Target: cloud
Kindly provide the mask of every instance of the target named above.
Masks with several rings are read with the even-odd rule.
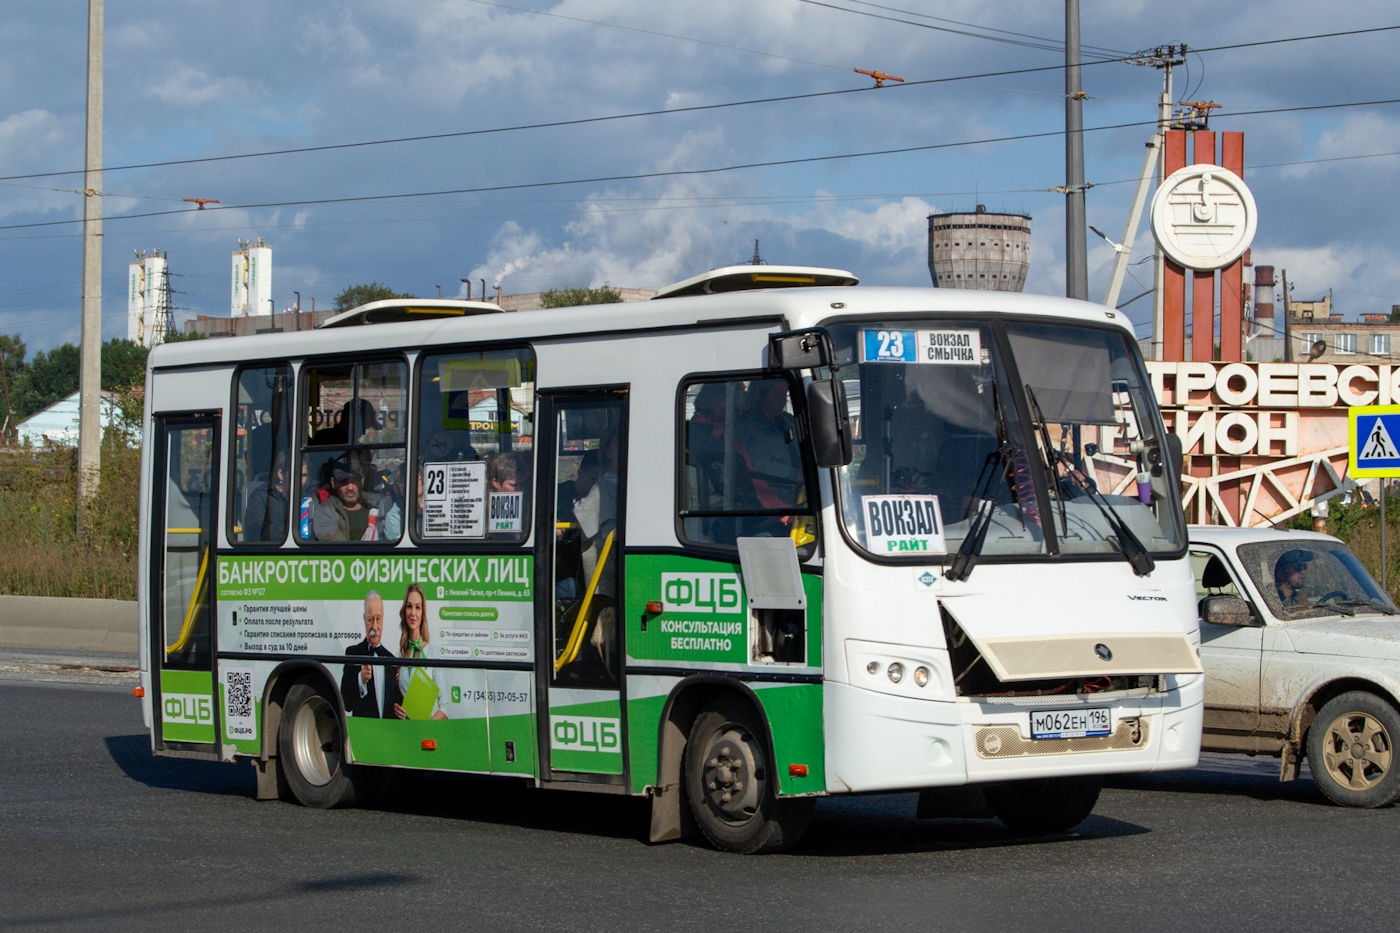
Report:
[[[178,62],[171,62],[172,70],[165,79],[148,87],[142,92],[145,97],[157,99],[172,106],[187,107],[201,106],[220,101],[237,106],[269,95],[269,90],[259,82],[238,77],[212,78],[203,70]]]
[[[1254,251],[1255,264],[1268,264],[1287,271],[1295,300],[1306,300],[1324,293],[1331,287],[1354,281],[1360,270],[1382,258],[1374,252],[1350,246],[1329,246],[1307,248],[1278,248]]]

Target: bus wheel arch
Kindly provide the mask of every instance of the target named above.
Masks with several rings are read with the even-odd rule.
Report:
[[[341,736],[349,735],[336,681],[324,666],[318,662],[297,660],[280,663],[270,674],[264,687],[261,755],[255,762],[258,772],[257,799],[279,799],[296,802],[297,798],[287,778],[287,770],[282,760],[281,737],[284,711],[290,691],[299,684],[308,684],[329,699],[336,712]]]
[[[656,842],[675,840],[702,832],[689,803],[685,772],[686,749],[697,721],[706,710],[725,704],[737,711],[745,711],[766,756],[771,759],[775,748],[770,725],[761,703],[750,687],[737,679],[717,674],[696,674],[681,680],[672,690],[663,709],[659,724],[657,782],[653,789],[650,840]],[[775,772],[772,777],[775,796],[777,776]]]

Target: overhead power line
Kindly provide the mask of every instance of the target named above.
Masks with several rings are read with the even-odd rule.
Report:
[[[862,0],[844,0],[846,2],[917,17],[1000,34],[1047,43],[1056,51],[1062,51],[1064,44],[1062,40],[1028,34],[960,21],[918,12],[900,9]],[[1119,57],[1129,54],[1123,51],[1087,45],[1081,47]]]
[[[442,140],[520,131],[567,127],[649,117],[700,112],[876,92],[894,92],[902,89],[1063,70],[1064,64],[1029,67],[949,77],[914,80],[877,89],[869,86],[705,104],[473,130],[456,131],[350,142],[128,164],[103,167],[108,172],[187,165],[408,143]],[[1311,35],[1252,41],[1190,50],[1196,54],[1400,30],[1400,24]],[[0,182],[5,182],[83,174],[83,169],[0,176]],[[1082,67],[1128,61],[1126,57],[1118,59],[1108,59],[1083,63]]]
[[[327,205],[415,199],[453,195],[525,190],[575,185],[717,174],[754,169],[837,161],[1054,137],[1064,134],[1063,128],[1042,132],[847,153],[821,155],[692,169],[682,169],[488,186],[328,198],[311,198],[212,206],[202,210],[206,214],[228,210],[248,210],[278,207]],[[1400,104],[1400,98],[1380,100],[1261,109],[1216,115],[1234,117]],[[1154,119],[1083,128],[1086,133],[1157,125]],[[82,223],[80,219],[1,225],[0,230],[37,228]],[[106,222],[190,213],[177,210],[108,216]]]
[[[861,201],[890,201],[905,198],[945,198],[972,195],[1043,194],[1056,192],[1054,188],[1041,186],[1032,188],[990,189],[981,188],[967,191],[907,192],[876,194],[818,194],[743,196],[627,197],[589,198],[584,207],[545,212],[416,216],[330,221],[259,224],[260,228],[291,229],[407,223],[436,223],[467,220],[665,211],[842,203]],[[1305,165],[1400,156],[1400,149],[1393,151],[1328,157],[1249,165],[1249,171]],[[443,202],[419,201],[414,203],[530,204],[578,203],[578,198],[484,198]],[[73,238],[82,233],[60,233],[0,237],[0,241]],[[157,228],[146,230],[123,231],[128,236],[188,232],[187,228]],[[1137,177],[1095,182],[1097,188],[1137,183]],[[630,208],[597,208],[598,204],[635,202],[645,202],[650,206]],[[199,233],[246,229],[246,223],[222,227],[200,227]],[[66,286],[43,286],[18,291],[72,290],[80,287],[75,284]],[[222,275],[202,276],[181,272],[182,277],[225,279]],[[116,274],[105,284],[122,284],[125,278]],[[1149,255],[1137,263],[1151,262]],[[1,314],[18,309],[0,309]]]
[[[1031,40],[1010,38],[928,23],[902,19],[865,10],[857,10],[818,0],[798,0],[800,3],[906,25],[974,38],[1048,51],[1063,51],[1063,43],[1056,44],[1056,40],[1044,39],[1037,37],[1026,37]],[[862,6],[868,6],[900,13],[905,15],[922,16],[925,15],[855,0],[850,2],[860,2]],[[1106,60],[1116,60],[1122,57],[1123,53],[1107,52],[1097,54]]]

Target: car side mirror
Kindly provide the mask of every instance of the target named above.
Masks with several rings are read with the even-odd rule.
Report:
[[[1257,627],[1259,622],[1247,603],[1241,597],[1232,595],[1216,595],[1206,597],[1202,606],[1202,619],[1209,624],[1236,627]]]
[[[853,457],[853,449],[846,396],[843,382],[835,377],[824,380],[814,380],[807,385],[807,412],[815,459],[819,468],[832,468],[851,464]]]

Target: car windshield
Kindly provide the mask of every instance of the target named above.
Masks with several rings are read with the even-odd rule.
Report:
[[[1324,539],[1301,539],[1287,535],[1283,540],[1239,545],[1237,549],[1238,558],[1275,617],[1286,620],[1334,615],[1354,615],[1358,612],[1396,613],[1396,607],[1350,550],[1339,541]]]
[[[931,318],[925,321],[831,326],[851,411],[855,457],[838,472],[843,517],[851,537],[865,551],[885,557],[926,558],[959,551],[972,531],[978,555],[1100,554],[1114,557],[1179,552],[1185,541],[1177,495],[1163,466],[1160,421],[1141,367],[1122,332],[1057,324],[1011,323],[998,335],[998,325],[984,321]],[[1004,359],[1001,346],[1011,347],[1012,360]]]

